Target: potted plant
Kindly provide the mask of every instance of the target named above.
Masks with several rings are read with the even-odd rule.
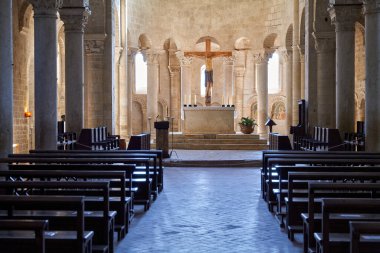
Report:
[[[251,134],[254,130],[254,126],[258,124],[255,123],[255,120],[249,117],[242,117],[240,123],[239,123],[241,130],[242,133],[247,134]]]

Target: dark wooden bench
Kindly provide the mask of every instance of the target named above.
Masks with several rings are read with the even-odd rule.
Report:
[[[129,225],[133,217],[133,204],[132,197],[128,195],[132,186],[130,179],[128,187],[126,185],[126,179],[131,177],[133,170],[130,166],[120,165],[55,165],[37,164],[39,165],[11,165],[10,170],[8,171],[0,171],[0,177],[4,177],[10,180],[27,180],[66,181],[87,181],[91,180],[100,181],[107,180],[110,184],[110,209],[117,211],[115,222],[115,229],[118,235],[118,239],[121,240],[128,231]]]
[[[164,185],[164,176],[163,155],[163,151],[161,150],[123,150],[117,149],[119,150],[31,150],[28,152],[33,153],[97,153],[95,154],[102,153],[106,153],[127,154],[153,154],[157,155],[156,159],[158,159],[158,173],[157,171],[158,177],[158,190],[160,193],[163,189]],[[137,166],[136,169],[139,170],[145,170],[145,167]],[[151,164],[150,171],[155,170],[154,163],[153,166]]]
[[[86,128],[82,129],[79,135],[79,137],[76,143],[75,144],[75,149],[96,150],[98,149],[107,150],[119,149],[119,144],[120,136],[116,135],[109,135],[107,132],[107,128],[105,127],[97,127],[95,128]]]
[[[380,172],[380,166],[277,166],[276,169],[278,176],[278,180],[277,186],[273,186],[272,191],[276,198],[276,206],[277,206],[275,214],[278,219],[279,217],[280,225],[283,225],[283,217],[287,214],[286,210],[284,211],[285,198],[288,196],[288,176],[289,172],[304,172],[308,173],[329,172],[338,172],[342,173],[353,172]],[[292,191],[293,196],[302,195],[307,195],[307,184],[296,184],[297,188],[293,186]]]
[[[137,164],[143,164],[145,168],[146,174],[145,178],[137,178],[132,180],[133,188],[137,187],[137,191],[134,195],[133,200],[134,204],[140,205],[144,205],[144,210],[148,210],[151,204],[151,189],[152,181],[149,175],[149,163],[150,159],[146,158],[49,158],[28,157],[24,158],[0,158],[0,163],[15,164],[27,163],[30,164],[81,164],[125,164],[125,166],[131,166],[134,170]]]
[[[45,253],[45,232],[48,228],[48,220],[14,219],[7,220],[0,220],[0,244],[1,252],[6,253],[18,252],[21,253]]]
[[[363,222],[351,221],[350,224],[350,253],[364,253],[377,252],[380,247],[380,222]]]
[[[303,223],[304,252],[315,252],[315,242],[313,234],[321,231],[321,198],[334,197],[354,198],[363,197],[379,198],[380,183],[330,183],[310,182],[309,184],[307,209],[307,213],[302,213],[301,215]],[[376,173],[376,175],[370,175],[373,173],[362,173],[359,178],[362,181],[368,181],[369,178],[376,180],[380,180],[380,173]],[[357,178],[359,173],[353,174],[353,178]],[[348,173],[347,176],[351,177],[352,173]]]
[[[113,252],[113,237],[116,212],[109,210],[109,182],[80,182],[68,181],[64,182],[50,181],[0,181],[0,190],[6,190],[7,194],[22,196],[39,195],[70,196],[85,196],[85,218],[86,230],[94,231],[93,244],[92,248],[94,252]],[[66,214],[70,217],[70,212]],[[59,215],[63,215],[61,211]]]
[[[275,205],[276,201],[275,197],[272,193],[273,183],[272,185],[273,176],[272,171],[275,166],[284,165],[317,165],[336,166],[359,165],[380,165],[380,156],[376,155],[371,156],[347,155],[335,155],[334,157],[330,156],[316,156],[312,157],[306,156],[305,157],[299,156],[293,156],[289,155],[288,157],[278,158],[268,158],[268,166],[267,171],[264,175],[265,180],[264,191],[268,205],[269,210],[272,211],[273,205]]]
[[[317,252],[330,253],[344,253],[349,252],[350,245],[349,222],[354,220],[357,221],[380,221],[380,199],[352,199],[333,198],[329,199],[322,199],[322,233],[314,233],[317,245]]]
[[[71,252],[80,253],[92,253],[92,239],[94,234],[93,231],[85,231],[84,210],[84,197],[76,196],[26,196],[0,195],[0,208],[1,212],[6,214],[1,218],[6,219],[25,219],[25,217],[16,215],[19,212],[32,211],[45,212],[43,219],[49,220],[49,233],[45,233],[46,252],[63,253]],[[57,211],[71,211],[71,215],[66,217],[53,215],[52,217],[47,214],[52,213],[57,213]],[[63,217],[66,222],[60,222]],[[69,218],[71,222],[67,222]]]

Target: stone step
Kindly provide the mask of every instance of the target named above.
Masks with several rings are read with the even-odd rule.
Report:
[[[206,144],[186,143],[174,143],[173,148],[176,149],[198,150],[264,150],[268,149],[268,145],[266,144]],[[171,148],[171,144],[169,147]]]
[[[253,134],[241,134],[237,133],[239,134],[195,134],[189,135],[175,134],[173,135],[173,139],[176,141],[187,139],[251,139],[256,140],[260,139],[259,135]],[[170,139],[172,138],[171,134],[170,136],[169,134]]]
[[[245,144],[267,144],[267,141],[265,140],[253,139],[184,139],[182,140],[174,140],[174,142],[175,144],[182,143],[205,144],[234,144],[238,145]],[[170,142],[171,144],[171,139]]]

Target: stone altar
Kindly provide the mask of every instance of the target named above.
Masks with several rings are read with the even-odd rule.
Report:
[[[235,107],[206,106],[208,107],[184,107],[184,126],[183,133],[186,134],[235,134],[234,127],[234,117]]]

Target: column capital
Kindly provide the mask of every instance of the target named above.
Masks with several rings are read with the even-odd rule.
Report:
[[[137,53],[139,52],[138,48],[136,48],[128,47],[127,52],[128,57],[130,58],[134,58]]]
[[[174,75],[179,73],[181,68],[181,67],[177,65],[175,66],[168,66],[169,72],[169,73],[171,77],[174,76]]]
[[[363,0],[364,8],[363,7],[364,14],[367,14],[380,13],[380,0]]]
[[[288,49],[284,47],[282,49],[281,47],[278,51],[279,54],[285,63],[286,62],[291,61],[292,57],[292,50],[290,49]]]
[[[256,52],[258,53],[254,53],[254,55],[253,55],[255,63],[258,64],[268,63],[268,61],[270,57],[271,54],[267,52]]]
[[[233,56],[228,56],[230,57],[223,57],[223,63],[226,65],[234,65],[234,63],[236,60],[237,59]]]
[[[162,52],[160,51],[149,49],[150,50],[146,50],[145,52],[147,63],[148,65],[152,64],[157,65],[159,64],[159,58]]]
[[[32,4],[35,16],[43,15],[46,16],[52,16],[57,17],[57,12],[60,7],[61,9],[62,3],[63,5],[63,0],[28,0],[28,2]]]
[[[88,16],[92,14],[88,6],[87,7],[83,7],[75,8],[64,7],[59,10],[60,16],[60,17],[64,23],[65,31],[66,32],[76,32],[83,33],[86,25],[88,21]]]
[[[184,53],[183,51],[179,51],[175,53],[177,57],[180,61],[181,65],[181,67],[183,66],[187,66],[191,65],[193,58],[191,57],[186,57],[185,58]]]
[[[330,15],[331,21],[335,26],[335,32],[344,31],[355,31],[355,22],[359,20],[362,12],[362,4],[357,1],[352,0],[346,4],[341,1],[335,0],[330,0],[328,11]]]
[[[336,37],[335,32],[313,32],[313,34],[312,34],[315,40],[315,48],[318,54],[319,53],[325,53],[330,51],[335,50],[336,46]]]
[[[88,55],[95,54],[103,54],[104,52],[104,41],[106,37],[104,34],[93,34],[91,35],[85,35],[84,42],[85,53]]]

